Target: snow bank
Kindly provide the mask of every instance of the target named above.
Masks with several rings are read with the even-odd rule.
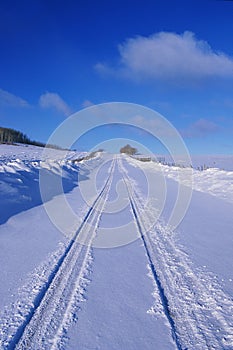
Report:
[[[42,204],[39,185],[39,173],[41,168],[57,177],[62,176],[62,183],[64,192],[70,192],[77,184],[78,176],[85,176],[84,172],[80,170],[79,163],[72,161],[83,156],[83,153],[50,149],[44,154],[44,148],[34,146],[20,145],[16,146],[10,145],[0,145],[0,205],[1,209],[0,220],[0,224],[4,223],[12,216],[23,211]],[[58,188],[53,188],[52,191],[48,191],[49,195],[48,201],[58,194]],[[100,153],[95,156],[100,157]],[[92,162],[90,160],[85,163]]]
[[[158,172],[162,172],[166,178],[170,178],[186,186],[190,186],[195,190],[213,195],[218,197],[231,203],[233,203],[233,171],[228,171],[217,168],[211,168],[201,171],[194,169],[192,173],[192,179],[190,176],[190,168],[182,168],[175,166],[171,166],[153,162],[152,161],[144,163],[134,159],[130,158],[129,161],[133,166],[139,166],[143,169],[154,170]],[[182,174],[182,177],[179,175]]]

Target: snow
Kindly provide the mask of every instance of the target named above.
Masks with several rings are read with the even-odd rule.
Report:
[[[226,200],[231,203],[233,203],[233,171],[228,171],[217,168],[209,168],[205,170],[201,171],[194,169],[189,168],[191,167],[182,168],[182,172],[180,167],[176,166],[171,166],[158,163],[152,161],[147,163],[139,164],[142,163],[132,158],[128,161],[133,165],[142,167],[147,170],[152,169],[156,172],[160,172],[164,174],[164,176],[173,179],[186,186],[188,186],[195,190],[203,192],[209,193],[222,199]],[[221,163],[224,164],[224,157]],[[190,171],[192,171],[192,176],[190,176]],[[232,161],[232,158],[229,159]],[[182,176],[179,175],[182,173]]]
[[[112,214],[110,208],[112,209],[111,203],[115,201],[118,194],[116,190],[120,175],[118,167],[116,166],[113,177],[112,182],[104,212],[101,218],[100,227],[97,232],[97,236],[103,234],[100,228],[108,228],[108,234],[110,229],[116,225],[120,231],[120,225],[124,226],[128,221],[133,223],[130,228],[135,232],[134,237],[134,242],[120,248],[108,249],[94,249],[92,254],[94,259],[93,270],[90,277],[91,281],[87,295],[88,300],[82,307],[82,309],[78,315],[78,322],[71,327],[68,336],[71,340],[67,344],[66,349],[124,349],[151,349],[155,343],[159,348],[174,349],[174,343],[167,324],[166,318],[161,311],[161,319],[154,317],[154,313],[150,312],[151,307],[154,303],[154,287],[153,280],[149,273],[148,262],[144,252],[142,243],[138,238],[137,226],[133,219],[133,215],[129,205],[119,212]],[[126,188],[120,195],[125,195]],[[110,242],[115,245],[115,241]]]
[[[148,275],[147,262],[140,240],[121,248],[107,249],[95,249],[93,253],[94,259],[93,270],[90,276],[91,280],[87,293],[87,299],[79,313],[77,323],[72,326],[68,334],[70,340],[66,348],[67,350],[76,349],[99,349],[103,350],[114,349],[152,349],[155,347],[159,349],[174,349],[174,344],[172,340],[166,320],[162,317],[162,323],[161,319],[148,312],[154,302],[153,297],[153,285]]]
[[[217,168],[221,170],[232,171],[233,171],[233,155],[190,155],[191,159],[191,164],[194,169],[201,170],[207,168]],[[163,163],[172,164],[174,161],[170,155],[155,155],[153,158],[156,160],[160,161]],[[181,157],[181,164],[186,165],[184,166],[189,166],[191,165],[183,161],[182,156]]]
[[[233,237],[232,232],[233,170],[230,165],[231,157],[203,158],[204,164],[221,164],[220,168],[215,167],[202,171],[193,168],[193,181],[190,181],[190,168],[182,168],[150,162],[143,162],[124,156],[114,156],[102,153],[91,159],[78,162],[72,161],[80,157],[80,153],[50,150],[44,158],[43,149],[33,146],[20,146],[0,145],[0,202],[1,206],[0,229],[0,244],[1,248],[0,263],[0,349],[112,349],[116,350],[133,349],[233,349],[233,290],[232,257]],[[58,208],[62,194],[60,189],[50,188],[46,203],[42,203],[39,187],[39,173],[41,169],[56,182],[61,173],[65,198],[75,216],[75,221],[64,225],[67,232],[62,231],[48,218],[49,208]],[[168,225],[181,185],[192,190],[192,199],[181,223],[174,229]],[[64,214],[61,207],[58,216],[63,220]]]
[[[50,180],[53,181],[60,177],[60,173],[62,170],[62,183],[64,192],[67,193],[77,186],[78,179],[84,176],[83,172],[72,160],[83,156],[84,153],[70,152],[59,150],[48,149],[46,153],[43,152],[43,148],[32,146],[22,146],[0,145],[0,204],[1,208],[0,223],[6,222],[11,216],[34,207],[42,204],[41,194],[39,187],[39,175],[40,169],[44,169],[44,174],[46,169],[50,175]],[[59,194],[59,189],[54,186],[47,193],[47,200],[51,200],[55,196]]]

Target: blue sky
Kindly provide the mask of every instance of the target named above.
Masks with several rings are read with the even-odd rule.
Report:
[[[213,153],[232,154],[233,146],[233,1],[192,0],[180,1],[114,0],[42,1],[13,1],[0,1],[0,126],[16,128],[23,131],[32,139],[46,142],[53,130],[72,113],[94,104],[117,101],[135,103],[154,109],[167,118],[182,135],[191,153]],[[99,128],[91,137],[84,137],[79,147],[88,148],[101,139],[107,139],[103,129]],[[128,133],[121,128],[108,133],[108,137],[124,137]],[[157,143],[153,144],[146,134],[139,141],[149,145],[156,152]],[[131,137],[137,139],[139,133],[130,131]]]

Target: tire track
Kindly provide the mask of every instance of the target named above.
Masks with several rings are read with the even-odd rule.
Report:
[[[131,206],[146,252],[153,277],[157,285],[157,293],[159,294],[165,314],[170,324],[172,333],[178,349],[233,349],[233,325],[232,321],[233,303],[231,298],[222,291],[212,277],[193,269],[191,262],[185,253],[174,243],[173,234],[165,225],[158,223],[152,227],[153,220],[143,206],[143,201],[136,189],[132,187],[133,180],[128,176],[121,160],[119,162],[123,178],[127,187]]]
[[[59,260],[55,268],[51,273],[47,282],[44,287],[37,296],[31,309],[22,325],[18,329],[7,348],[8,349],[26,350],[24,349],[37,350],[58,349],[62,347],[62,342],[68,326],[76,318],[75,309],[77,306],[77,300],[83,299],[82,291],[87,281],[86,275],[89,263],[91,259],[91,246],[96,233],[101,215],[107,199],[113,176],[116,161],[114,159],[111,164],[110,171],[108,178],[93,204],[88,211],[81,225],[74,236],[69,243],[65,251]],[[80,238],[82,242],[80,245]]]

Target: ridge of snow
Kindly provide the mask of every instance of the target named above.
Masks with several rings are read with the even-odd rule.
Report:
[[[175,166],[171,166],[165,165],[158,163],[153,162],[143,163],[135,159],[131,158],[127,158],[127,160],[131,165],[135,166],[139,166],[142,170],[145,169],[160,172],[166,177],[174,180],[178,182],[183,185],[188,186],[192,188],[197,191],[208,193],[224,200],[230,203],[233,203],[233,171],[221,170],[217,168],[211,168],[201,171],[195,169],[187,168],[182,168]],[[192,175],[190,175],[190,171],[192,171]]]

